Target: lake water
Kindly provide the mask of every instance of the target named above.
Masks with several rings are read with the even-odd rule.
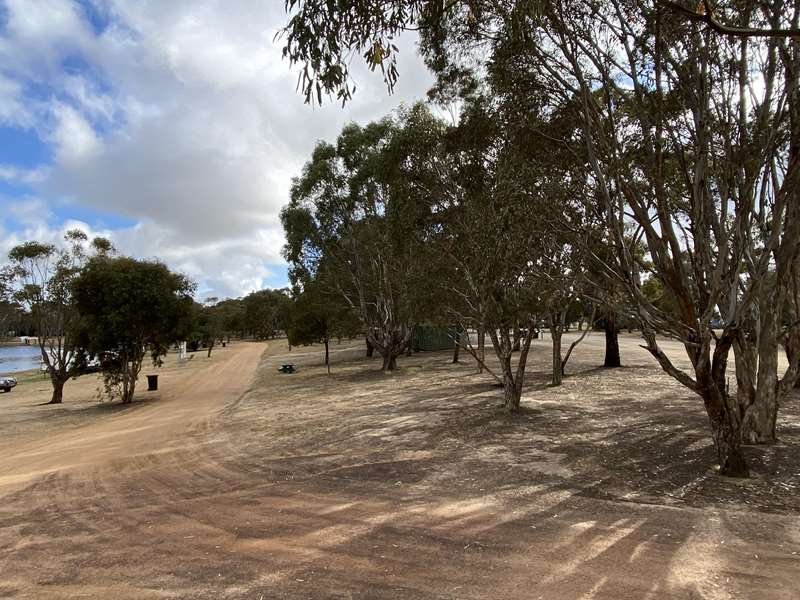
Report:
[[[0,346],[0,374],[8,374],[35,369],[39,369],[41,364],[41,355],[38,345],[34,344],[33,345],[7,346]]]

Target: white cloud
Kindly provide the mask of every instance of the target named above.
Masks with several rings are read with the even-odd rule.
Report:
[[[39,81],[58,75],[61,71],[63,59],[77,52],[86,52],[96,45],[95,38],[77,3],[67,0],[4,0],[6,5],[7,19],[5,27],[8,34],[0,38],[0,57],[4,58],[3,65],[11,65],[15,71],[27,74],[29,78]]]
[[[0,71],[0,126],[5,125],[24,127],[31,125],[32,121],[32,116],[26,107],[23,97],[23,88],[19,83],[4,75]]]
[[[316,109],[306,105],[295,89],[296,76],[281,57],[281,43],[272,40],[285,19],[282,2],[203,0],[172,1],[96,0],[95,4],[110,22],[101,34],[95,34],[74,2],[17,0],[8,3],[9,16],[6,38],[0,34],[0,59],[20,58],[12,74],[16,81],[45,80],[55,93],[38,112],[37,127],[53,147],[55,162],[35,189],[41,197],[126,216],[138,225],[113,232],[116,245],[124,252],[142,256],[158,256],[197,279],[201,287],[219,295],[242,294],[262,286],[264,279],[283,268],[280,251],[283,241],[277,213],[288,200],[289,181],[302,167],[318,139],[333,139],[347,120],[363,122],[381,117],[399,104],[421,98],[431,81],[409,39],[401,40],[401,78],[395,96],[388,96],[380,75],[357,69],[359,89],[352,104],[343,111],[336,102]],[[63,61],[78,54],[90,69],[65,70]],[[0,84],[0,112],[4,103]]]
[[[47,176],[47,169],[43,168],[33,169],[26,169],[17,167],[13,165],[5,164],[0,163],[0,181],[4,181],[9,183],[31,185],[42,182]]]
[[[92,126],[86,118],[74,108],[66,104],[56,103],[52,110],[56,123],[52,133],[52,142],[55,149],[56,163],[59,167],[68,168],[74,165],[84,165],[101,155],[102,145]]]

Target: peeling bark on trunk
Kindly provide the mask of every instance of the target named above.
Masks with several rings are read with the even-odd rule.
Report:
[[[736,360],[737,402],[742,421],[741,436],[742,442],[748,444],[769,444],[777,441],[776,432],[777,417],[781,398],[780,393],[783,387],[778,377],[778,318],[774,311],[760,311],[759,318],[749,321],[747,330],[751,333],[741,332],[733,350]],[[794,374],[790,368],[785,377],[792,378]]]
[[[745,478],[749,477],[749,470],[741,448],[738,434],[730,429],[722,423],[717,423],[716,428],[712,422],[712,434],[720,468],[720,474],[731,477],[741,478]]]
[[[777,326],[775,315],[773,311],[763,311],[758,352],[758,365],[757,378],[754,402],[749,417],[744,419],[742,435],[743,440],[750,443],[763,444],[776,442],[776,426],[779,403],[778,397]]]

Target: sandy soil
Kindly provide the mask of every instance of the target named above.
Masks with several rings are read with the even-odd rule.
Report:
[[[632,337],[622,340],[623,369],[597,369],[602,359],[602,336],[591,335],[576,351],[562,389],[548,388],[549,341],[535,342],[522,415],[510,418],[499,409],[500,389],[470,364],[450,365],[448,353],[425,353],[402,359],[399,373],[383,375],[377,361],[361,358],[362,347],[334,346],[333,374],[326,375],[319,348],[287,350],[283,342],[235,345],[183,366],[164,366],[159,393],[140,392],[133,406],[98,405],[92,399],[97,381],[84,377],[68,385],[64,408],[44,407],[46,384],[26,381],[0,400],[0,597],[31,598],[560,598],[800,599],[800,413],[796,396],[784,407],[779,445],[747,449],[756,477],[742,483],[716,476],[701,403],[661,372]],[[295,375],[278,375],[276,366],[291,360],[301,369]]]

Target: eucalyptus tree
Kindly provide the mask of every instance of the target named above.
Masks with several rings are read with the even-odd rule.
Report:
[[[499,373],[495,373],[480,348],[476,349],[467,341],[466,348],[486,370],[504,386],[504,406],[511,412],[519,410],[530,346],[541,315],[539,271],[545,249],[544,240],[543,198],[539,181],[529,176],[530,165],[525,162],[509,135],[503,116],[486,96],[478,94],[465,102],[459,123],[445,132],[438,147],[438,156],[428,164],[418,165],[411,173],[435,172],[434,182],[427,196],[429,242],[436,251],[438,268],[444,271],[437,279],[452,299],[447,306],[459,328],[466,330],[486,331],[500,366]]]
[[[0,339],[5,338],[9,330],[9,326],[15,321],[19,314],[20,310],[19,304],[14,300],[13,289],[13,283],[15,276],[12,268],[4,268],[0,270]]]
[[[11,264],[9,273],[12,277],[13,297],[31,316],[35,327],[43,365],[46,369],[53,389],[50,404],[62,403],[64,385],[72,377],[80,373],[80,363],[76,359],[76,345],[75,328],[77,313],[73,302],[71,285],[88,258],[84,247],[89,238],[82,230],[74,229],[66,232],[64,239],[66,246],[61,249],[52,244],[33,241],[26,242],[11,249],[8,256]],[[104,256],[113,252],[113,246],[105,238],[95,238],[89,245],[95,254]]]
[[[408,202],[409,188],[398,176],[397,165],[407,151],[398,124],[387,118],[363,127],[353,124],[344,127],[335,146],[324,142],[318,144],[300,176],[293,181],[290,204],[282,210],[281,217],[287,239],[284,254],[291,266],[290,277],[294,282],[314,279],[323,260],[334,276],[326,278],[330,285],[359,316],[367,341],[381,354],[383,371],[396,369],[396,361],[409,344],[413,326],[418,318],[419,300],[425,289],[422,266],[425,248],[416,238],[414,203]]]
[[[170,345],[181,339],[185,339],[191,328],[194,284],[182,275],[173,273],[163,264],[151,261],[141,261],[126,257],[112,258],[104,256],[91,259],[70,285],[79,318],[76,329],[78,342],[83,353],[99,358],[107,394],[111,397],[119,397],[124,404],[132,402],[138,377],[148,353],[154,365],[159,366]]]
[[[588,174],[586,159],[574,121],[574,107],[568,105],[553,110],[539,89],[528,81],[521,81],[519,72],[510,73],[504,65],[508,59],[513,60],[515,49],[502,49],[488,73],[488,84],[505,119],[504,134],[510,141],[510,151],[516,154],[519,165],[513,172],[514,186],[538,198],[537,216],[527,218],[532,228],[531,235],[541,236],[534,245],[539,251],[539,257],[531,263],[543,319],[551,333],[552,353],[552,384],[561,385],[566,365],[576,346],[584,340],[585,334],[578,337],[563,355],[562,338],[582,303],[586,303],[587,271],[592,262],[592,241],[602,234],[601,222],[587,198],[592,195],[592,181]],[[520,99],[518,92],[522,83],[532,92]]]
[[[250,293],[241,300],[242,306],[242,327],[257,339],[267,339],[276,337],[281,331],[285,331],[288,324],[288,311],[291,301],[287,289],[265,289]]]
[[[314,279],[308,280],[297,286],[293,293],[289,324],[287,328],[287,337],[291,345],[302,345],[320,343],[324,344],[324,362],[330,374],[330,340],[335,337],[352,336],[361,330],[357,313],[335,292],[330,291],[334,288],[326,283],[326,273],[323,265]]]
[[[616,252],[608,266],[625,288],[637,314],[648,348],[664,370],[701,397],[709,417],[722,473],[746,476],[747,466],[739,446],[744,440],[773,436],[778,403],[795,383],[798,366],[795,361],[781,379],[777,372],[778,327],[800,241],[800,205],[797,201],[798,161],[798,56],[796,42],[781,38],[728,38],[678,19],[659,5],[635,6],[613,0],[606,2],[584,1],[555,5],[531,32],[530,56],[546,85],[557,86],[564,98],[581,97],[580,121],[590,163]],[[736,17],[745,24],[770,25],[797,17],[798,8],[779,3],[742,10]],[[641,290],[641,277],[643,272],[657,278],[679,305],[676,313],[658,311]],[[683,342],[693,372],[684,371],[662,350],[656,334],[665,333]],[[647,250],[647,261],[638,259],[625,235],[631,221]],[[731,348],[736,356],[738,395],[728,392],[726,368]],[[723,321],[720,334],[712,326],[718,311]],[[758,340],[754,345],[751,330],[758,328]],[[757,328],[747,325],[756,318]]]
[[[225,329],[224,314],[218,297],[209,297],[200,305],[195,304],[196,314],[196,325],[200,339],[207,349],[207,357],[211,358],[213,349],[218,341],[223,337]]]
[[[229,341],[235,335],[243,336],[245,329],[245,308],[243,300],[240,298],[232,299],[228,298],[217,302],[214,307],[215,311],[219,315],[221,322],[221,337],[225,337]]]
[[[707,413],[722,473],[740,476],[748,471],[741,449],[742,441],[773,439],[776,409],[798,377],[797,352],[781,378],[777,371],[777,344],[795,339],[797,323],[781,318],[796,272],[800,222],[797,195],[800,166],[798,4],[783,0],[765,4],[704,2],[701,12],[676,1],[631,3],[624,0],[521,1],[504,3],[478,0],[446,3],[411,0],[390,4],[369,0],[326,2],[299,0],[288,3],[293,15],[287,29],[287,56],[306,65],[302,81],[307,93],[315,87],[348,98],[347,54],[358,50],[373,68],[381,67],[390,86],[397,77],[391,38],[406,27],[420,27],[429,62],[441,71],[457,68],[465,53],[490,66],[499,48],[515,48],[508,68],[533,73],[556,105],[579,100],[578,122],[603,213],[615,251],[606,268],[624,290],[635,311],[648,349],[666,372],[700,396]],[[656,277],[680,307],[676,314],[660,312],[640,290],[643,276]],[[658,344],[658,333],[681,340],[692,371],[681,370]],[[727,362],[733,349],[739,392],[733,396],[727,388]],[[638,239],[646,245],[648,268],[631,249]],[[711,324],[717,311],[724,322],[719,334]],[[633,243],[625,235],[630,222],[638,227]]]

